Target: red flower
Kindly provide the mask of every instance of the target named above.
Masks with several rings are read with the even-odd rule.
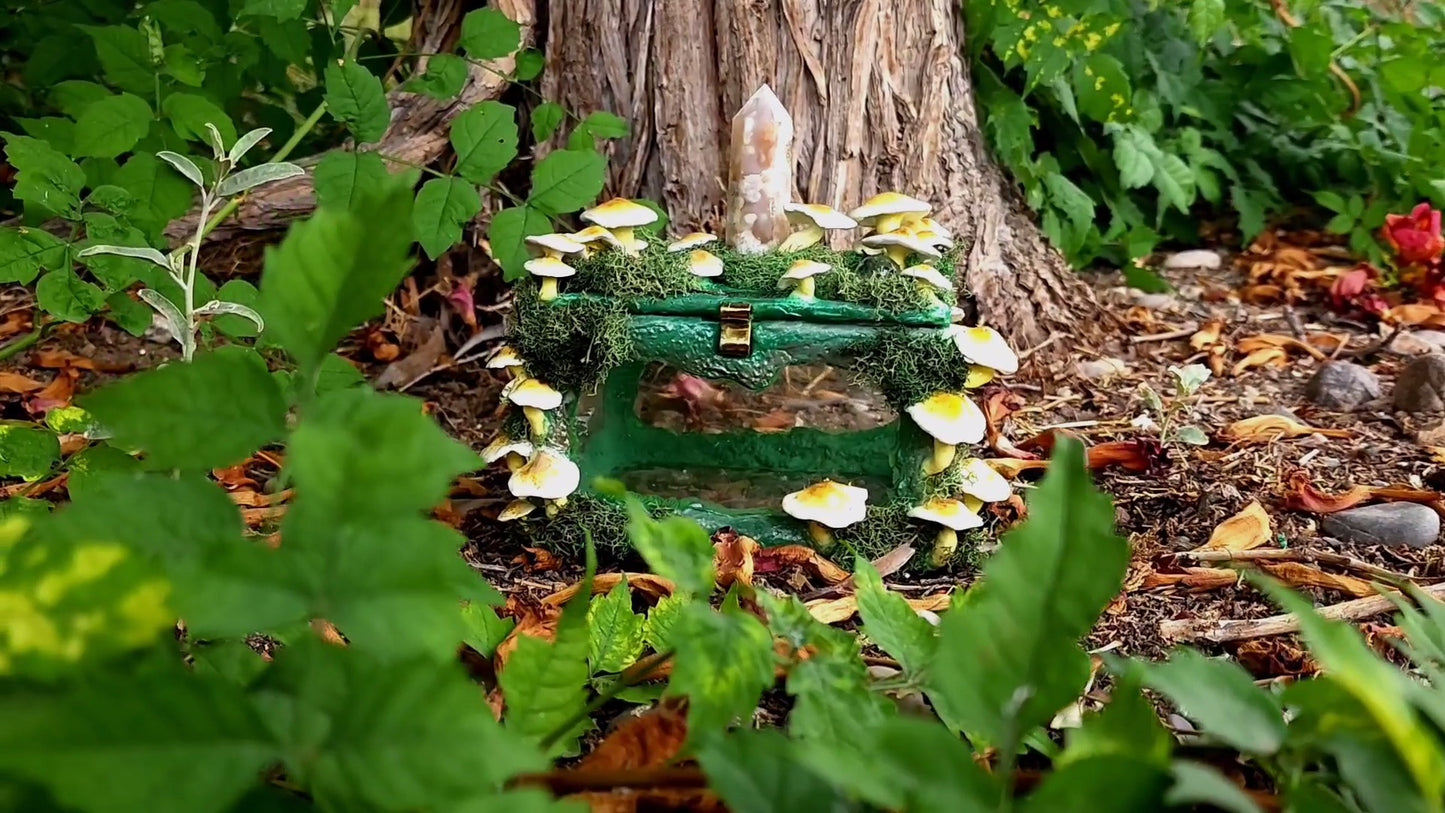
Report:
[[[1434,209],[1427,203],[1421,203],[1408,215],[1387,215],[1383,233],[1384,238],[1394,249],[1400,260],[1405,264],[1426,263],[1440,258],[1445,249],[1445,241],[1442,237],[1442,216],[1440,211]]]
[[[1361,264],[1337,278],[1329,290],[1333,308],[1339,312],[1347,312],[1356,309],[1379,316],[1387,310],[1388,305],[1376,291],[1376,280],[1379,272],[1366,262]]]

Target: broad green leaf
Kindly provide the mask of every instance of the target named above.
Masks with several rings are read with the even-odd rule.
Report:
[[[134,457],[112,446],[101,444],[83,450],[68,458],[67,463],[69,474],[67,490],[72,501],[78,501],[93,493],[104,476],[111,473],[132,472],[138,469],[141,464]]]
[[[308,0],[246,0],[237,16],[267,16],[282,21],[299,19],[305,11]]]
[[[59,434],[82,434],[94,428],[94,418],[82,408],[72,405],[51,409],[45,415],[45,424]]]
[[[78,219],[80,208],[79,192],[85,184],[84,171],[44,141],[30,137],[4,133],[8,163],[18,171],[12,193],[16,199],[33,204],[71,219]]]
[[[844,801],[833,787],[799,761],[795,747],[784,735],[774,730],[741,730],[726,736],[709,739],[698,750],[697,757],[710,781],[710,785],[726,804],[728,810],[738,813],[792,813],[805,810],[845,810]]]
[[[1230,660],[1207,657],[1193,650],[1179,649],[1167,661],[1154,663],[1138,661],[1128,664],[1128,670],[1139,675],[1146,686],[1166,696],[1207,734],[1249,754],[1267,755],[1275,752],[1285,740],[1286,728],[1281,710],[1268,693],[1255,686],[1252,678],[1242,667]]]
[[[491,657],[496,649],[515,627],[515,620],[501,618],[493,608],[484,604],[475,602],[468,602],[460,609],[467,631],[462,641],[485,657]]]
[[[583,713],[588,699],[589,673],[588,590],[584,589],[564,607],[553,641],[548,642],[536,637],[524,635],[516,639],[517,645],[497,679],[506,704],[506,728],[536,742],[554,734],[575,717],[581,717],[576,725],[551,744],[552,753],[567,752],[590,723]]]
[[[64,268],[44,274],[36,285],[36,301],[41,309],[53,316],[66,322],[79,323],[87,321],[91,315],[105,306],[106,293],[98,287],[82,280],[71,269]]]
[[[695,522],[681,517],[653,519],[639,500],[630,494],[625,497],[629,516],[627,531],[629,540],[654,573],[672,581],[679,596],[704,597],[712,593],[715,577],[713,545],[706,531]]]
[[[111,91],[102,85],[91,81],[71,80],[60,82],[48,91],[48,103],[72,119],[78,119],[89,105],[111,95]]]
[[[155,92],[155,69],[151,61],[150,50],[145,35],[135,28],[120,25],[104,26],[80,25],[76,26],[89,35],[93,43],[107,82],[121,90],[147,97]]]
[[[1076,228],[1082,229],[1091,226],[1094,221],[1095,201],[1086,193],[1062,174],[1052,173],[1044,176],[1043,183],[1049,194],[1049,202],[1066,215]]]
[[[1076,63],[1073,82],[1078,108],[1083,115],[1101,123],[1123,121],[1131,118],[1133,90],[1123,64],[1113,56],[1099,51]]]
[[[604,111],[595,111],[587,116],[580,125],[595,137],[613,139],[627,137],[630,133],[630,127],[626,120],[612,113]]]
[[[197,34],[208,41],[220,41],[222,34],[220,27],[212,12],[195,0],[155,0],[144,5],[145,13],[168,31],[180,34]]]
[[[1129,127],[1115,131],[1113,138],[1114,142],[1113,157],[1119,172],[1120,184],[1126,189],[1143,187],[1151,181],[1154,175],[1154,167],[1149,158],[1149,151],[1157,149],[1148,133]]]
[[[477,184],[489,183],[495,174],[510,164],[517,154],[518,136],[515,107],[493,101],[485,101],[471,108],[454,119],[450,129],[450,140],[457,157],[456,171],[465,179]]]
[[[535,140],[543,143],[552,137],[566,117],[565,109],[556,103],[550,102],[544,102],[536,107],[531,113],[531,127]]]
[[[353,364],[343,357],[335,353],[330,353],[323,359],[318,372],[316,387],[316,395],[322,395],[335,390],[351,388],[365,383],[365,377]]]
[[[75,122],[65,118],[51,116],[33,119],[28,118],[16,120],[27,135],[44,141],[62,154],[73,155],[74,150],[76,127]]]
[[[1225,26],[1227,10],[1225,0],[1191,0],[1188,11],[1188,22],[1190,30],[1199,44],[1204,45]]]
[[[152,670],[122,678],[99,673],[69,690],[50,692],[15,692],[0,697],[0,772],[17,774],[43,783],[59,801],[74,808],[99,813],[129,813],[140,809],[160,813],[223,813],[254,784],[261,771],[279,757],[278,749],[239,688],[221,679],[189,674],[177,664],[162,671]]]
[[[255,287],[247,281],[239,279],[230,279],[217,292],[217,298],[223,302],[232,303],[250,308],[255,308],[260,294]],[[212,322],[219,331],[232,338],[255,338],[258,334],[257,326],[253,320],[244,316],[231,314],[221,314],[213,318]]]
[[[166,97],[162,105],[162,109],[178,135],[187,140],[209,143],[206,124],[216,127],[228,143],[234,142],[237,136],[235,127],[229,116],[209,99],[198,94],[174,93]]]
[[[1029,520],[1006,534],[999,549],[984,567],[983,577],[969,591],[960,606],[945,613],[941,626],[941,638],[928,686],[928,695],[946,723],[992,745],[1003,745],[1047,720],[1082,690],[1089,676],[1089,660],[1077,643],[1092,627],[1101,611],[1120,588],[1129,557],[1129,544],[1114,532],[1112,501],[1093,487],[1083,461],[1082,446],[1072,441],[1057,445],[1047,474],[1029,502]]]
[[[365,188],[349,210],[320,208],[309,220],[292,227],[280,246],[267,248],[261,286],[260,311],[267,324],[269,333],[294,357],[303,371],[314,370],[321,360],[354,326],[383,312],[384,300],[411,269],[410,248],[413,241],[409,230],[396,225],[410,221],[412,198],[408,177],[389,175],[386,181]]]
[[[1038,788],[1027,797],[1019,808],[1024,813],[1139,813],[1164,809],[1163,798],[1169,786],[1169,774],[1149,762],[1124,756],[1112,755],[1091,758],[1072,763],[1051,773]]]
[[[859,612],[864,624],[863,633],[886,652],[898,660],[905,672],[912,676],[921,675],[930,664],[938,645],[937,629],[913,609],[902,596],[886,589],[876,569],[863,558],[859,556],[854,575]]]
[[[203,86],[205,78],[204,66],[199,58],[183,45],[177,44],[165,47],[163,56],[166,74],[182,84],[192,87],[199,88]]]
[[[643,639],[646,645],[659,653],[667,652],[673,648],[672,643],[675,627],[687,602],[687,597],[671,595],[661,599],[648,611],[643,628]]]
[[[531,236],[552,232],[552,223],[545,214],[529,206],[503,208],[493,216],[488,228],[488,241],[492,254],[503,270],[505,279],[511,281],[524,276],[524,264],[531,258],[524,238]]]
[[[1087,715],[1079,728],[1070,730],[1066,738],[1066,747],[1054,765],[1059,768],[1082,761],[1109,756],[1120,756],[1136,759],[1160,770],[1168,769],[1174,741],[1172,735],[1163,728],[1153,707],[1140,692],[1138,683],[1125,676],[1111,691],[1110,701],[1101,711]]]
[[[685,607],[676,625],[673,643],[676,655],[667,694],[687,696],[689,738],[693,740],[723,731],[737,718],[749,721],[764,690],[774,683],[774,655],[772,637],[767,629],[758,619],[739,610],[718,613],[705,603],[693,603]]]
[[[1307,775],[1286,791],[1286,800],[1285,813],[1355,813],[1360,809],[1353,805],[1347,805],[1336,792],[1327,786],[1327,780]]]
[[[150,106],[140,97],[127,93],[120,93],[98,101],[88,107],[76,123],[74,154],[78,157],[90,157],[113,158],[130,151],[148,132],[153,116]]]
[[[336,150],[327,153],[317,165],[313,172],[313,180],[319,206],[346,209],[351,208],[363,189],[373,185],[385,182],[389,174],[382,157],[373,152],[355,152]]]
[[[872,804],[888,810],[953,811],[960,813],[991,813],[997,809],[1003,791],[975,761],[967,745],[943,726],[919,718],[896,717],[878,726],[869,736],[852,743],[811,742],[801,756],[804,762],[836,785]]]
[[[460,57],[450,54],[436,54],[428,57],[427,68],[423,75],[413,77],[406,84],[404,88],[412,92],[422,93],[438,100],[447,100],[456,97],[465,85],[468,77],[468,63]]]
[[[155,286],[168,278],[169,260],[148,244],[145,236],[140,230],[127,225],[115,216],[97,212],[89,212],[84,217],[87,235],[84,248],[75,254],[103,287],[112,292],[126,289],[139,278]]]
[[[625,578],[612,590],[591,600],[587,617],[589,661],[593,673],[615,673],[621,671],[636,661],[643,649],[643,618],[632,611],[632,598]]]
[[[46,500],[15,496],[0,502],[0,524],[14,517],[31,517],[47,515],[54,505]]]
[[[15,425],[0,425],[0,477],[18,477],[28,481],[38,479],[49,473],[60,458],[60,447],[56,435],[52,432],[41,429]]]
[[[1207,806],[1231,813],[1260,813],[1260,807],[1236,783],[1228,779],[1216,769],[1202,763],[1181,760],[1173,763],[1171,771],[1173,780],[1164,800],[1168,807],[1186,807]]]
[[[432,178],[418,192],[412,214],[416,238],[433,261],[462,240],[462,227],[481,211],[481,200],[476,187],[460,177]]]
[[[1266,228],[1266,214],[1263,196],[1240,185],[1231,186],[1230,195],[1231,204],[1239,217],[1239,225],[1243,238],[1247,241],[1251,241]]]
[[[119,169],[111,180],[113,184],[127,191],[136,202],[136,207],[130,216],[130,220],[147,231],[149,237],[155,240],[169,223],[183,215],[190,209],[195,193],[193,185],[172,167],[148,153],[138,153],[131,156]]]
[[[296,164],[284,162],[270,162],[256,165],[227,176],[218,187],[217,194],[222,197],[237,195],[259,186],[305,175],[305,171]]]
[[[379,142],[390,124],[390,111],[380,79],[365,68],[353,62],[348,62],[342,65],[328,65],[324,75],[325,97],[332,115],[346,124],[359,143]]]
[[[120,442],[146,450],[148,461],[160,468],[206,470],[234,464],[285,434],[286,405],[259,355],[240,347],[227,347],[197,356],[191,363],[176,363],[117,381],[78,399],[78,404],[92,413]]]
[[[534,166],[528,204],[549,215],[567,214],[584,208],[600,194],[606,181],[606,160],[597,152],[570,150],[554,150]]]
[[[31,283],[45,267],[58,268],[64,264],[67,253],[66,245],[56,237],[40,229],[22,227],[18,228],[0,228],[0,283],[6,282]]]
[[[542,73],[545,68],[545,57],[539,50],[529,48],[518,52],[515,59],[514,77],[516,81],[525,82],[534,79]]]
[[[1178,156],[1171,153],[1160,152],[1152,156],[1155,169],[1153,180],[1155,188],[1160,192],[1161,198],[1165,203],[1187,214],[1194,200],[1196,192],[1193,172]]]
[[[470,11],[463,19],[461,45],[471,59],[484,60],[506,57],[518,49],[521,38],[521,26],[497,9],[484,8]]]
[[[278,651],[275,664],[257,686],[256,703],[282,750],[289,778],[310,790],[322,810],[453,810],[452,803],[477,794],[501,790],[504,782],[518,773],[543,769],[548,765],[537,750],[495,722],[484,696],[455,664],[424,661],[381,663],[359,652],[306,640]]]

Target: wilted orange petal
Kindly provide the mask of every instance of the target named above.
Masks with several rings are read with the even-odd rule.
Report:
[[[1195,550],[1226,550],[1239,551],[1248,550],[1262,546],[1271,540],[1271,519],[1257,500],[1252,502],[1241,511],[1218,525],[1214,530],[1208,542]]]

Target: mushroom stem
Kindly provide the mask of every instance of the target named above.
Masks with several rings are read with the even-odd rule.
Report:
[[[820,523],[811,520],[808,524],[810,538],[814,544],[814,548],[821,552],[825,552],[831,548],[835,541],[830,529]]]
[[[886,253],[890,260],[900,269],[906,267],[906,263],[909,251],[906,247],[893,245],[886,248]]]
[[[530,428],[533,441],[539,441],[545,438],[547,425],[545,412],[539,408],[533,407],[524,407],[523,411]]]
[[[553,277],[543,277],[541,281],[541,286],[538,298],[542,301],[550,301],[555,299],[558,294],[558,280]]]
[[[935,540],[930,559],[932,566],[936,568],[945,566],[957,549],[958,543],[957,531],[945,526],[941,528]]]
[[[931,456],[923,471],[927,475],[936,475],[946,470],[954,460],[956,453],[956,446],[935,439]]]
[[[545,513],[548,518],[554,518],[567,503],[566,497],[548,501],[547,502],[544,509]]]
[[[815,284],[812,276],[799,280],[793,294],[798,298],[811,299],[815,298]]]
[[[638,253],[632,227],[612,229],[612,233],[623,246],[624,253],[635,256]]]
[[[506,458],[506,464],[510,472],[514,472],[525,466],[526,458],[522,455],[514,452],[508,454]]]
[[[803,228],[790,234],[779,246],[777,250],[784,253],[803,250],[819,243],[824,238],[824,230],[816,225],[808,225]]]

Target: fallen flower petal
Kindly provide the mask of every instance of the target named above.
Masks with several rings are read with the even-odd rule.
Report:
[[[1293,420],[1288,417],[1280,415],[1261,415],[1239,420],[1230,424],[1221,431],[1220,436],[1226,440],[1238,443],[1269,443],[1283,439],[1318,434],[1326,437],[1339,438],[1350,438],[1353,434],[1347,430],[1336,430],[1313,427]]]
[[[1320,514],[1334,513],[1359,505],[1371,497],[1371,488],[1357,486],[1342,494],[1331,495],[1321,491],[1314,486],[1308,473],[1298,469],[1287,477],[1287,491],[1284,497],[1285,509]]]
[[[1256,499],[1238,513],[1219,524],[1214,530],[1208,542],[1194,550],[1228,550],[1237,551],[1248,550],[1262,546],[1271,540],[1272,533],[1270,519],[1260,503]]]

